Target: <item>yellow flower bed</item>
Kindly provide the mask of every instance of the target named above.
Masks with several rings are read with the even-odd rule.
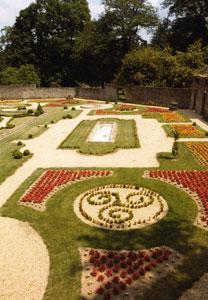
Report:
[[[203,130],[196,126],[194,126],[191,124],[177,124],[175,125],[171,125],[171,129],[177,132],[180,136],[181,137],[185,137],[183,138],[190,137],[197,138],[201,138],[205,136],[205,132]]]
[[[187,148],[189,149],[199,162],[202,166],[208,166],[208,142],[190,142],[186,143]]]

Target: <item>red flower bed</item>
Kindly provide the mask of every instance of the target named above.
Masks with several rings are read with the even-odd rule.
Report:
[[[199,221],[201,226],[202,224],[204,228],[208,229],[208,170],[204,170],[206,171],[152,171],[148,172],[145,176],[147,177],[160,179],[167,182],[173,183],[174,185],[182,187],[184,189],[188,189],[191,193],[195,192],[198,196],[198,203],[200,207],[203,211],[200,213],[200,217]]]
[[[94,292],[92,292],[92,297],[94,293],[95,294],[103,295],[103,299],[113,299],[114,295],[121,295],[127,289],[135,282],[143,278],[148,272],[153,271],[160,265],[160,274],[164,273],[167,261],[177,263],[177,257],[175,252],[166,247],[160,247],[158,248],[153,248],[149,250],[137,251],[110,251],[90,249],[86,249],[83,255],[87,269],[87,274],[89,271],[89,275],[83,274],[84,277],[88,279],[91,283],[94,282]],[[97,266],[104,265],[105,269],[105,273]],[[126,263],[126,269],[123,268],[123,263]],[[127,266],[131,260],[131,267]],[[112,268],[109,267],[109,261],[112,266]],[[146,261],[146,257],[148,257],[148,261]],[[103,265],[103,260],[105,262]]]
[[[162,113],[169,112],[169,109],[162,108],[158,107],[148,107],[145,111],[145,112],[156,113]]]
[[[20,200],[23,203],[30,203],[41,204],[55,192],[59,188],[65,186],[63,185],[68,185],[78,181],[88,179],[94,177],[103,177],[111,175],[112,173],[111,171],[101,170],[102,171],[90,170],[76,170],[78,171],[62,169],[60,170],[49,170],[45,171],[30,189],[26,193]]]

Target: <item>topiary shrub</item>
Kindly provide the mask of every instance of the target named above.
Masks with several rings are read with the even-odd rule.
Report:
[[[54,124],[54,120],[53,121],[52,119],[51,124]]]
[[[28,136],[29,139],[32,139],[33,137],[32,133],[31,135],[30,133]]]
[[[48,128],[48,125],[46,123],[44,127],[47,128]]]
[[[23,144],[22,141],[18,141],[17,145],[20,146]]]
[[[44,113],[44,112],[40,103],[39,103],[36,110],[35,115],[35,116],[39,116]]]
[[[25,151],[24,149],[23,155],[26,156],[30,155],[30,152],[27,148]]]
[[[64,110],[67,110],[68,108],[68,106],[66,104],[64,107]]]
[[[68,113],[66,117],[69,119],[72,119],[72,116],[69,114]]]
[[[33,110],[32,109],[28,109],[27,113],[30,115],[34,114],[33,113]]]
[[[14,154],[12,154],[14,159],[20,159],[24,156],[23,155],[19,150],[16,150],[12,153]]]
[[[72,107],[71,110],[74,111],[77,109],[74,107]]]

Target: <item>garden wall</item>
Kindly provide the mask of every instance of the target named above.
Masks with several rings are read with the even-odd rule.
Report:
[[[131,86],[127,86],[124,90],[126,100],[135,103],[149,105],[170,106],[171,102],[176,102],[178,103],[178,107],[181,108],[186,109],[190,107],[191,97],[191,89],[183,88],[185,89],[177,88],[163,88],[149,87]]]
[[[77,88],[77,92],[76,96],[79,98],[89,99],[106,100],[111,100],[116,101],[118,98],[117,87],[113,85],[108,84],[103,88],[80,88],[82,87]]]
[[[37,88],[33,85],[29,86],[0,86],[0,99],[16,99],[39,98],[65,98],[70,95],[74,97],[76,93],[76,89],[74,88]]]
[[[50,88],[37,88],[32,85],[30,86],[0,86],[0,99],[24,99],[31,98],[29,99],[48,98],[65,98],[70,95],[74,97],[78,97],[86,99],[103,100],[117,100],[117,88],[112,85],[107,85],[103,88],[84,88],[78,87],[74,88],[72,87]]]
[[[192,91],[191,101],[190,105],[190,109],[192,109],[194,110],[201,115],[207,120],[208,120],[208,77],[196,77],[193,82]]]

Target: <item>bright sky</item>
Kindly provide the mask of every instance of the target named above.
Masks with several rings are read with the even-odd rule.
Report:
[[[0,0],[0,29],[4,27],[5,26],[10,26],[14,24],[15,18],[18,14],[20,10],[25,8],[34,0]],[[103,10],[103,8],[101,4],[101,0],[88,0],[90,9],[93,17],[96,18]],[[154,6],[158,7],[162,0],[149,0]]]

